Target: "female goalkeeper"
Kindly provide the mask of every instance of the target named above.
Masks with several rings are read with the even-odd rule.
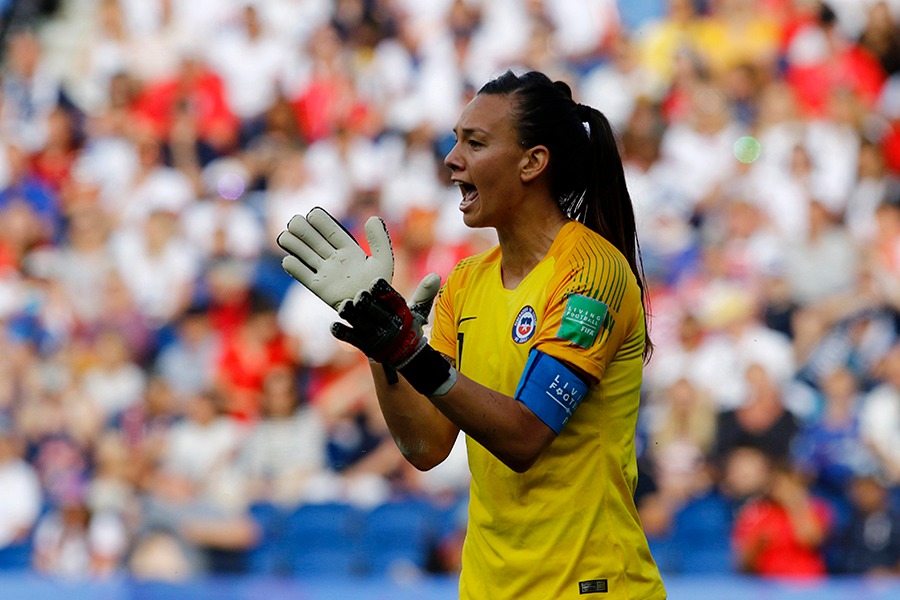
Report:
[[[410,307],[383,279],[343,304],[339,312],[348,324],[334,324],[334,335],[357,346],[371,356],[380,405],[394,438],[406,458],[418,469],[429,470],[447,457],[460,430],[465,433],[472,476],[468,530],[463,550],[459,597],[472,600],[560,600],[595,595],[606,599],[658,600],[667,595],[648,546],[633,499],[637,476],[634,440],[643,365],[650,352],[639,249],[633,211],[614,135],[606,118],[597,110],[574,102],[568,85],[534,71],[519,75],[509,72],[486,84],[463,111],[455,128],[456,143],[444,160],[463,196],[459,208],[468,227],[495,227],[500,245],[458,263],[438,295],[430,344],[421,336],[421,314],[431,308],[432,294],[418,292]],[[395,378],[377,362],[398,370],[403,377]]]

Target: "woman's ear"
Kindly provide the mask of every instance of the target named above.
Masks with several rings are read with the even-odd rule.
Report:
[[[530,183],[540,176],[546,169],[549,163],[549,152],[546,146],[539,145],[528,149],[524,153],[520,166],[520,176],[523,183]]]

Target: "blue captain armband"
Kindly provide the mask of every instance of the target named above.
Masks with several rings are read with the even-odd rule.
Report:
[[[563,362],[538,350],[532,349],[515,393],[515,398],[520,401],[554,431],[559,434],[584,397],[589,388],[588,384]]]

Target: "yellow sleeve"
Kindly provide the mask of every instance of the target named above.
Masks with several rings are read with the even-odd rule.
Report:
[[[635,337],[637,326],[643,330],[643,310],[636,280],[623,256],[610,244],[587,241],[578,246],[571,255],[561,258],[551,290],[541,329],[533,347],[571,365],[590,379],[590,383],[597,383],[626,340]]]

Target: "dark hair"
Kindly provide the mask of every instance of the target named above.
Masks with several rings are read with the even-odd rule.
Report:
[[[520,143],[527,147],[542,145],[548,149],[550,156],[549,174],[551,191],[567,216],[581,222],[611,242],[625,257],[640,286],[642,303],[647,304],[645,282],[632,202],[627,187],[617,138],[607,118],[599,110],[574,102],[570,85],[560,81],[551,81],[543,72],[531,71],[518,75],[510,70],[483,85],[478,94],[509,95],[514,99],[512,114]],[[653,346],[647,329],[644,356],[649,359]]]

